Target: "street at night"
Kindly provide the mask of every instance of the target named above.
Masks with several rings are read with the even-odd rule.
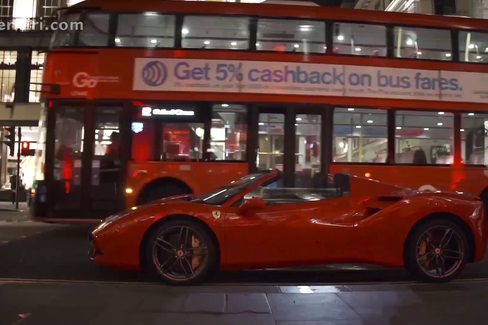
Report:
[[[0,316],[0,325],[479,325],[488,324],[488,69],[488,0],[10,0],[0,2]]]
[[[0,215],[0,324],[133,324],[333,324],[349,325],[364,324],[431,324],[434,320],[439,324],[481,324],[488,315],[483,303],[488,297],[488,260],[468,266],[461,275],[461,279],[448,284],[423,284],[413,281],[405,271],[351,265],[289,270],[248,271],[219,273],[211,280],[198,287],[174,287],[155,282],[143,273],[112,270],[95,264],[88,258],[86,236],[90,227],[82,225],[50,225],[30,221],[23,212],[4,211]]]
[[[2,262],[0,266],[0,278],[7,279],[67,280],[81,281],[124,282],[145,283],[154,281],[144,273],[116,270],[95,264],[88,257],[87,233],[94,226],[80,225],[53,225],[33,222],[28,219],[24,212],[8,212],[2,211],[0,219],[0,255]],[[219,273],[209,282],[217,284],[230,284],[243,285],[262,284],[321,285],[341,283],[351,283],[376,282],[380,283],[409,282],[414,281],[404,269],[389,269],[375,266],[353,265],[348,264],[296,269],[230,272]],[[488,258],[482,262],[468,265],[460,275],[460,279],[471,280],[488,279]]]

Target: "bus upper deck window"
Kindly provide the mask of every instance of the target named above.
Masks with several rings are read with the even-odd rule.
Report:
[[[459,34],[459,53],[460,61],[466,62],[481,63],[488,63],[488,33],[475,32],[461,31]]]
[[[394,32],[395,38],[394,42],[395,46],[395,57],[400,58],[431,60],[452,61],[452,53],[451,36],[449,30],[443,30],[427,28],[399,27],[395,27]]]
[[[325,23],[321,22],[304,20],[266,19],[259,19],[258,23],[257,40],[256,49],[260,51],[293,52],[306,53],[325,53]]]
[[[107,13],[87,13],[84,19],[83,24],[83,29],[79,33],[79,39],[77,45],[83,47],[87,46],[90,47],[104,47],[108,46],[109,23],[110,15]]]
[[[136,47],[159,48],[167,48],[174,47],[175,21],[175,17],[170,15],[164,15],[157,13],[148,13],[128,14],[120,14],[118,17],[118,23],[115,44],[118,47]]]
[[[185,16],[182,31],[182,44],[183,48],[214,49],[245,50],[249,48],[249,17],[216,17],[194,16]]]
[[[70,47],[75,45],[75,35],[76,31],[80,25],[80,13],[74,14],[68,14],[63,17],[62,21],[67,23],[68,29],[57,29],[52,36],[51,45],[52,48],[61,47]]]
[[[386,27],[381,25],[354,24],[352,23],[334,23],[334,35],[333,40],[334,48],[333,50],[335,54],[342,54],[366,56],[377,57],[385,57],[387,53],[386,34]]]

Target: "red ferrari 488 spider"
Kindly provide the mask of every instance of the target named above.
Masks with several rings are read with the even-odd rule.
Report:
[[[114,267],[149,271],[170,284],[194,284],[202,281],[212,273],[221,270],[258,269],[342,263],[364,263],[405,268],[417,278],[425,281],[444,282],[457,277],[467,263],[480,261],[484,258],[487,241],[485,214],[482,202],[476,197],[458,193],[442,192],[428,193],[416,191],[344,174],[325,177],[312,188],[284,188],[280,186],[280,171],[272,170],[249,175],[202,197],[184,196],[173,197],[136,207],[105,219],[90,235],[90,256],[96,262]]]

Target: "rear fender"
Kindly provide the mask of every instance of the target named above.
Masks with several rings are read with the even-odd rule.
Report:
[[[357,234],[362,245],[362,249],[364,256],[371,256],[373,262],[390,261],[392,266],[399,267],[403,267],[403,258],[404,244],[412,228],[421,220],[429,215],[436,214],[449,213],[458,216],[464,221],[468,220],[470,215],[474,212],[475,208],[465,201],[461,200],[448,200],[438,197],[430,197],[419,196],[406,198],[360,221],[357,226],[359,230]],[[472,223],[467,222],[472,230],[474,231]]]

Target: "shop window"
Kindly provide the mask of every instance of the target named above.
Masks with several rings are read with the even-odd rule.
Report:
[[[38,51],[32,51],[31,61],[31,65],[41,67],[39,66],[43,66],[45,60],[46,54],[47,53],[42,53]]]
[[[0,51],[0,64],[3,65],[15,65],[17,62],[17,51]]]
[[[44,70],[36,70],[32,69],[30,73],[30,87],[29,98],[29,102],[40,102],[40,98],[42,85],[39,84],[42,83],[43,73]]]
[[[325,23],[316,21],[300,20],[258,19],[257,42],[256,47],[258,51],[298,52],[305,53],[325,53]]]
[[[362,163],[386,163],[387,159],[387,110],[352,108],[336,108],[334,112],[333,154],[333,161],[339,163],[343,162]]]
[[[11,102],[14,100],[15,92],[14,85],[15,87],[15,82],[16,70],[9,70],[4,69],[0,70],[0,77],[1,81],[0,96],[2,102]]]
[[[249,17],[217,17],[195,16],[185,16],[182,31],[182,44],[183,48],[214,49],[244,50],[249,48]]]
[[[456,0],[434,0],[434,13],[437,15],[455,15],[457,14],[456,7]]]
[[[88,13],[84,20],[83,29],[79,33],[79,37],[78,46],[83,47],[103,47],[108,46],[108,35],[110,15],[108,14],[92,13]]]
[[[21,156],[20,167],[21,185],[26,189],[32,188],[34,177],[35,179],[35,174],[36,156]],[[38,141],[40,132],[42,132],[41,127],[21,127],[22,142],[27,141],[30,145],[30,149],[37,150],[42,149],[42,143],[39,147]],[[17,157],[18,147],[18,141],[15,146],[14,156]],[[17,137],[17,141],[19,140]]]
[[[175,16],[163,15],[151,12],[147,12],[140,14],[120,14],[118,17],[118,26],[115,41],[115,45],[119,47],[138,47],[161,48],[168,48],[174,46],[175,23]]]
[[[38,137],[36,149],[35,164],[35,181],[43,181],[45,177],[44,173],[45,155],[45,150],[47,130],[46,123],[47,113],[45,107],[42,107],[38,130]]]
[[[210,149],[210,160],[245,161],[246,157],[247,125],[247,109],[245,105],[227,104],[218,104],[213,106],[212,111],[212,121]]]
[[[259,169],[266,169],[275,168],[283,171],[284,155],[284,114],[259,114],[258,137],[258,146],[257,165]]]
[[[321,115],[314,115],[301,114],[296,115],[295,134],[295,187],[302,188],[308,188],[313,187],[313,180],[320,171],[321,163],[321,152],[320,148],[321,142]]]
[[[395,41],[395,57],[400,58],[452,61],[452,54],[451,35],[449,30],[430,29],[426,28],[400,27],[395,27],[394,29]]]
[[[0,0],[0,17],[12,17],[13,3],[14,0]]]
[[[396,111],[395,150],[395,162],[399,164],[407,164],[424,165],[428,164],[435,165],[453,164],[453,125],[454,121],[452,113],[442,112],[401,111]]]
[[[334,53],[339,54],[343,54],[378,57],[383,57],[387,55],[386,44],[386,27],[379,25],[351,24],[353,23],[334,23],[334,36],[333,40],[334,44]]]
[[[461,131],[462,147],[462,158],[466,165],[488,165],[488,114],[471,112],[471,113],[462,113]]]
[[[43,17],[52,17],[54,13],[60,9],[63,5],[63,1],[61,0],[40,0],[38,4],[39,6],[39,12],[38,16]],[[66,5],[66,1],[64,1],[64,5]]]
[[[488,63],[488,33],[472,32],[465,32],[463,31],[459,33],[459,53],[460,61],[466,62],[481,63]]]

